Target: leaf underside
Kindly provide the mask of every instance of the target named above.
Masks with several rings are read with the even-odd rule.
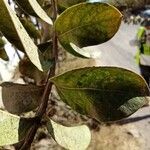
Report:
[[[25,30],[23,26],[12,9],[11,9],[6,0],[1,0],[0,3],[1,8],[0,11],[0,29],[3,34],[9,41],[10,42],[16,46],[19,50],[25,51],[31,61],[39,70],[43,71],[43,70],[42,66],[41,61],[43,61],[42,55],[41,54],[37,47],[33,42],[31,38],[29,36]]]
[[[31,119],[23,118],[17,117],[19,116],[12,115],[8,113],[1,110],[0,111],[0,146],[8,145],[13,144],[18,142],[24,138],[28,130],[32,125],[33,124],[33,120]]]
[[[74,150],[84,150],[88,147],[89,143],[90,145],[91,135],[90,131],[87,126],[83,125],[72,127],[66,127],[59,124],[49,119],[47,123],[47,128],[49,132],[56,142],[61,146],[67,149]]]
[[[53,24],[51,19],[50,18],[42,8],[37,1],[38,0],[16,0],[17,4],[27,13],[36,17],[38,17],[42,19],[43,21],[47,22],[47,23],[52,25]]]

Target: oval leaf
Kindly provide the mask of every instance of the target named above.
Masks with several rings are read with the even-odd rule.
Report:
[[[61,99],[75,110],[80,113],[88,115],[94,118],[99,121],[113,121],[121,119],[130,115],[136,111],[145,104],[148,102],[145,96],[149,96],[149,91],[148,87],[146,83],[142,77],[128,70],[120,68],[110,67],[90,67],[88,68],[84,68],[70,71],[57,77],[49,79],[54,83],[61,98]]]
[[[40,18],[44,21],[48,23],[49,24],[53,24],[51,19],[50,18],[42,8],[37,1],[38,0],[16,0],[16,1],[19,5],[19,7],[20,5],[22,9],[29,14],[34,16],[38,16]]]
[[[71,7],[63,12],[55,22],[55,26],[59,40],[62,46],[69,52],[76,56],[83,57],[81,54],[79,54],[75,51],[73,49],[70,45],[70,43],[72,43],[81,48],[83,47],[95,45],[100,44],[107,41],[112,38],[117,31],[120,25],[122,16],[120,12],[114,7],[108,4],[102,3],[82,3]]]
[[[9,82],[5,82],[1,84],[2,90],[2,97],[3,103],[5,107],[6,110],[13,114],[19,114],[21,113],[30,111],[36,108],[38,105],[40,101],[42,94],[43,94],[44,86],[40,86],[30,85],[23,85]]]
[[[85,150],[88,146],[90,143],[91,138],[91,134],[89,129],[88,127],[84,125],[73,127],[66,127],[59,124],[49,119],[47,123],[47,128],[49,132],[56,142],[61,146],[67,149],[72,150]]]
[[[19,117],[8,113],[1,110],[0,111],[0,146],[8,145],[13,144],[18,142],[24,138],[28,130],[32,125],[33,124],[33,120],[32,119],[22,118]]]
[[[43,70],[42,68],[41,61],[43,61],[41,54],[38,50],[37,46],[34,44],[32,40],[29,36],[25,30],[23,26],[12,9],[11,9],[6,0],[1,0],[0,3],[1,8],[0,11],[0,29],[4,36],[20,50],[24,49],[32,63],[40,70],[42,71]],[[39,58],[40,56],[40,60]]]

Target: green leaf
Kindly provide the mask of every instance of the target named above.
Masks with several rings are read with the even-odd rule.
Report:
[[[23,139],[26,134],[28,130],[32,125],[33,123],[33,119],[21,118],[17,116],[10,114],[1,110],[0,111],[0,146],[8,145],[16,143]]]
[[[25,30],[23,26],[20,22],[16,15],[12,10],[8,4],[6,0],[1,0],[0,3],[1,8],[0,11],[0,29],[4,36],[20,50],[24,50],[33,64],[40,70],[42,71],[43,69],[41,63],[43,60],[39,51],[38,50],[37,46],[34,44],[32,40],[29,36]]]
[[[86,0],[58,0],[59,11],[61,12],[68,8],[68,7],[72,7],[71,6],[79,3],[86,2]]]
[[[9,58],[4,48],[0,48],[0,58],[6,61],[9,61]]]
[[[4,47],[6,43],[5,44],[5,39],[4,41],[2,37],[0,37],[0,58],[4,60],[4,61],[8,61],[9,59],[9,58],[6,52]]]
[[[0,85],[2,88],[2,100],[6,110],[13,114],[19,114],[21,113],[30,111],[34,109],[39,105],[40,101],[41,98],[44,90],[44,86],[27,85],[23,85],[9,82],[5,82]]]
[[[65,73],[61,75],[50,79],[52,83],[53,82],[57,89],[57,91],[62,100],[78,112],[82,114],[88,115],[93,118],[99,121],[113,121],[117,120],[122,119],[131,115],[140,108],[148,102],[146,96],[149,96],[149,89],[144,79],[140,76],[128,70],[122,68],[112,67],[87,67],[89,68],[84,68],[70,71]]]
[[[20,6],[21,6],[22,9],[27,13],[36,17],[38,16],[40,18],[44,21],[48,23],[49,24],[53,24],[51,19],[50,18],[42,8],[37,1],[38,0],[16,0],[17,4]]]
[[[0,49],[4,47],[5,43],[5,42],[2,38],[1,36],[0,39]]]
[[[36,29],[35,25],[30,21],[25,18],[20,18],[20,20],[27,32],[28,32],[29,36],[35,39],[37,39],[41,37],[40,32],[40,31]]]
[[[47,128],[49,132],[56,142],[61,146],[67,149],[72,150],[85,150],[88,146],[90,143],[91,138],[91,134],[89,129],[88,127],[84,125],[72,127],[66,127],[59,124],[49,119],[47,123]]]
[[[66,50],[74,55],[79,57],[83,57],[83,55],[79,54],[71,47],[70,43],[72,43],[78,47],[82,48],[83,47],[95,45],[103,43],[107,41],[112,38],[117,31],[120,25],[122,16],[120,12],[114,7],[108,4],[102,3],[81,3],[79,4],[71,7],[65,10],[58,18],[55,23],[56,33],[57,31],[58,38],[61,44]]]

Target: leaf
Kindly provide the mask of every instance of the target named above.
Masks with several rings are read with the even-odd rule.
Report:
[[[4,36],[20,50],[24,49],[32,63],[40,70],[43,71],[41,63],[43,60],[40,55],[40,52],[39,52],[37,47],[33,42],[27,33],[17,17],[8,4],[6,0],[1,0],[0,3],[1,8],[0,11],[0,29]],[[40,60],[39,58],[40,56]]]
[[[17,116],[10,114],[1,110],[0,111],[0,146],[8,145],[16,143],[23,139],[26,134],[28,130],[32,125],[33,123],[33,119],[21,118]]]
[[[52,39],[53,31],[53,26],[48,24],[44,22],[40,22],[41,24],[41,29],[42,27],[41,34],[41,43],[44,43]]]
[[[6,61],[9,61],[9,58],[4,48],[0,48],[0,58]]]
[[[37,45],[39,50],[42,52],[42,56],[44,60],[42,64],[43,65],[43,69],[46,73],[54,64],[54,59],[52,59],[52,50],[53,44],[52,46],[52,41],[47,41],[47,42],[39,44],[40,45]]]
[[[50,18],[42,8],[37,1],[38,0],[16,0],[17,4],[20,6],[21,6],[22,9],[29,14],[34,16],[37,17],[37,16],[43,20],[44,21],[48,23],[49,24],[53,24],[52,20]]]
[[[74,50],[76,52],[79,54],[80,54],[85,57],[87,58],[91,58],[95,59],[93,58],[97,59],[95,58],[100,58],[101,52],[102,51],[93,51],[93,50],[91,47],[90,49],[84,48],[80,48],[75,45],[76,44],[70,43],[70,45]]]
[[[42,43],[38,45],[37,45],[39,50],[42,52],[44,59],[45,60],[50,60],[52,58],[52,54],[51,56],[52,52],[53,45],[52,41],[47,41],[49,42]]]
[[[2,88],[2,100],[6,110],[13,114],[19,114],[21,113],[30,111],[34,109],[38,106],[39,103],[44,90],[44,86],[27,85],[23,85],[9,82],[5,82],[0,85]]]
[[[90,143],[91,138],[91,134],[89,129],[88,127],[84,125],[73,127],[66,127],[59,124],[49,119],[47,123],[47,128],[52,137],[53,137],[58,144],[67,149],[72,150],[85,150],[88,146]]]
[[[105,42],[112,38],[117,31],[120,25],[122,16],[120,12],[114,7],[108,4],[102,3],[81,3],[79,4],[71,7],[67,9],[59,16],[54,25],[58,36],[58,38],[62,46],[69,52],[76,56],[80,57],[84,57],[84,56],[78,53],[71,47],[70,43],[72,43],[78,47],[80,48],[84,47],[89,46],[100,44]]]
[[[0,49],[4,47],[5,43],[5,42],[2,38],[1,36],[0,39]]]
[[[4,47],[6,43],[5,42],[1,36],[0,39],[0,58],[6,61],[10,60],[9,59],[9,58],[6,52]]]
[[[19,71],[22,75],[23,77],[27,77],[33,79],[35,81],[36,85],[40,85],[44,83],[47,73],[48,72],[43,72],[37,69],[31,62],[28,58],[26,58],[22,59],[19,63]]]
[[[87,67],[89,68],[84,68],[70,71],[65,73],[61,75],[50,79],[52,83],[53,82],[57,89],[57,91],[62,100],[70,106],[79,113],[87,115],[99,121],[113,121],[117,120],[122,119],[131,115],[140,108],[148,102],[146,96],[149,96],[149,89],[144,79],[140,76],[128,70],[122,68],[112,67]]]
[[[58,6],[60,12],[61,12],[68,8],[68,7],[72,7],[70,6],[80,3],[88,1],[86,0],[58,0],[58,4],[59,8]]]
[[[41,37],[40,32],[40,31],[36,29],[35,25],[30,21],[25,18],[20,18],[20,20],[27,32],[28,32],[29,36],[35,39],[37,39]]]

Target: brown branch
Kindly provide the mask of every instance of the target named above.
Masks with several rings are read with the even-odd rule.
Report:
[[[58,46],[56,33],[54,28],[53,35],[53,47],[52,56],[52,60],[54,60],[54,64],[50,69],[49,73],[47,77],[46,82],[47,83],[45,89],[41,102],[41,104],[38,110],[36,115],[40,117],[41,118],[45,112],[46,110],[49,97],[49,95],[51,92],[52,84],[49,79],[50,78],[54,76],[55,74],[56,64],[58,56]],[[54,18],[56,18],[52,21],[54,22],[56,20],[57,16],[57,3],[55,3],[55,0],[52,0],[52,4],[54,13]]]
[[[51,67],[47,76],[45,89],[41,100],[41,103],[38,110],[37,111],[36,115],[39,120],[39,123],[35,122],[31,128],[29,130],[26,137],[25,136],[24,142],[20,149],[21,150],[25,150],[29,149],[34,139],[34,137],[36,133],[41,121],[43,116],[46,112],[46,109],[48,104],[49,96],[51,92],[52,88],[52,84],[49,79],[50,78],[54,76],[55,74],[56,64],[58,57],[58,44],[57,44],[58,42],[55,30],[54,28],[53,35],[53,45],[52,58],[54,61],[54,65]],[[57,0],[51,0],[52,2],[53,10],[54,14],[53,19],[53,23],[56,20],[57,16]]]

